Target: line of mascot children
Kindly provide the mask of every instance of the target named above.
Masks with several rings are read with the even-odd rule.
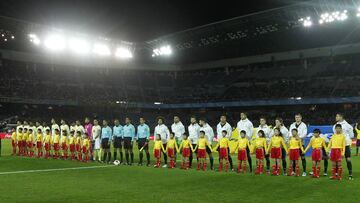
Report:
[[[165,153],[170,159],[170,168],[175,168],[175,162],[176,152],[182,154],[181,169],[189,169],[189,158],[191,153],[197,151],[198,165],[197,169],[205,171],[207,167],[206,154],[213,152],[218,151],[219,155],[219,171],[223,171],[223,163],[225,160],[225,171],[228,172],[229,155],[237,150],[238,154],[237,158],[238,162],[237,173],[246,173],[247,149],[256,156],[256,170],[255,174],[260,175],[264,173],[264,160],[265,154],[269,154],[273,160],[272,175],[279,176],[281,167],[282,148],[289,154],[290,164],[288,175],[290,176],[295,172],[295,176],[299,176],[299,164],[300,152],[304,153],[312,147],[312,170],[314,178],[319,178],[320,170],[320,163],[322,159],[323,148],[327,154],[330,150],[330,158],[332,162],[332,179],[342,180],[342,169],[341,162],[345,152],[345,136],[342,132],[342,128],[340,124],[335,125],[335,131],[327,147],[324,139],[320,135],[320,130],[316,128],[313,132],[313,137],[307,147],[304,150],[302,142],[298,135],[297,129],[293,129],[291,133],[292,135],[287,146],[282,136],[280,129],[274,127],[274,134],[271,138],[269,144],[267,144],[264,131],[259,130],[256,138],[252,144],[247,140],[245,131],[241,131],[239,139],[234,139],[236,143],[234,150],[230,152],[230,141],[226,136],[228,131],[222,131],[222,137],[214,148],[209,144],[204,131],[200,131],[200,135],[197,144],[193,147],[186,133],[183,135],[183,139],[178,147],[173,133],[170,134],[170,138],[165,146],[163,144],[159,134],[155,136],[153,152],[156,161],[154,167],[160,168],[161,153]],[[72,131],[68,137],[66,130],[61,137],[60,132],[57,128],[53,137],[51,136],[49,128],[47,129],[44,136],[39,128],[34,142],[33,136],[28,136],[33,134],[32,129],[20,128],[19,133],[13,132],[12,137],[12,155],[35,157],[34,143],[36,148],[38,158],[43,157],[43,149],[45,149],[45,159],[51,158],[51,150],[53,150],[53,159],[68,159],[68,151],[70,151],[70,159],[75,161],[75,155],[77,160],[87,162],[89,159],[90,142],[86,133],[82,136],[80,131],[76,133]],[[60,156],[60,147],[62,154]]]
[[[55,159],[67,159],[76,160],[87,162],[89,161],[90,147],[90,141],[86,132],[82,137],[81,132],[74,133],[74,131],[71,131],[69,136],[67,131],[63,131],[62,137],[59,129],[55,129],[54,137],[50,134],[50,129],[46,129],[44,136],[41,129],[37,130],[35,138],[34,138],[32,129],[23,128],[19,128],[17,134],[15,130],[11,135],[12,143],[12,155],[24,156],[42,158],[48,159],[52,157]]]

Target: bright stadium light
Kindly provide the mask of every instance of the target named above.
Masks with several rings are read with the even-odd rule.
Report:
[[[64,49],[65,49],[65,41],[64,37],[60,35],[55,34],[47,37],[44,42],[45,47],[49,49],[50,50],[56,51],[60,51]]]
[[[335,21],[344,21],[348,19],[348,11],[346,10],[341,11],[343,12],[338,11],[330,12],[332,13],[327,12],[320,15],[319,24],[330,23],[334,22]]]
[[[86,54],[90,52],[90,45],[86,40],[77,38],[73,38],[69,40],[68,45],[71,51],[78,54]]]
[[[94,44],[93,49],[92,51],[94,51],[92,52],[100,56],[110,56],[111,54],[110,48],[107,45],[99,43],[95,43],[97,44]]]
[[[35,44],[35,45],[39,45],[41,41],[40,40],[36,34],[30,34],[28,35],[30,42],[31,42]]]
[[[133,58],[133,56],[132,52],[128,49],[123,47],[120,47],[116,49],[115,56],[118,58],[124,59],[128,59]]]
[[[313,23],[312,22],[311,17],[307,16],[309,17],[304,18],[300,18],[299,21],[300,22],[302,23],[304,27],[308,27],[312,26]]]
[[[154,102],[154,105],[161,105],[163,103],[161,102]]]
[[[152,57],[161,56],[168,56],[172,54],[172,50],[170,46],[171,45],[165,45],[167,46],[163,46],[159,48],[154,49],[153,52]]]

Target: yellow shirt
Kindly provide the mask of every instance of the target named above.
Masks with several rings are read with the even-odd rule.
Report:
[[[28,133],[23,133],[22,139],[23,141],[27,141],[28,137]]]
[[[90,142],[88,138],[84,138],[86,139],[83,139],[83,147],[89,148],[90,146]]]
[[[341,149],[343,154],[344,154],[345,150],[345,135],[343,134],[333,134],[332,138],[330,140],[328,148],[331,149]]]
[[[266,138],[261,137],[257,137],[259,138],[256,138],[254,144],[255,142],[255,146],[256,150],[258,148],[264,148],[265,150],[266,151],[267,151]]]
[[[81,137],[80,136],[76,138],[76,140],[75,144],[81,145]]]
[[[273,136],[270,141],[270,145],[273,147],[280,148],[280,147],[285,145],[284,139],[280,136]]]
[[[66,136],[62,136],[61,143],[64,144],[68,144],[68,140]]]
[[[17,133],[17,140],[20,141],[22,140],[23,134],[21,133]]]
[[[31,135],[29,136],[28,137],[27,142],[29,142],[33,143],[33,136]]]
[[[360,140],[360,130],[358,128],[357,130],[357,126],[355,129],[357,136],[357,140]]]
[[[37,134],[36,139],[37,142],[41,142],[42,140],[42,134]]]
[[[326,147],[325,140],[321,137],[320,136],[318,137],[313,137],[310,141],[308,145],[305,150],[306,151],[311,147],[313,148],[311,149],[315,149],[322,148],[326,149]]]
[[[60,143],[60,134],[55,134],[53,139],[53,143],[56,144]]]
[[[75,144],[75,138],[72,136],[70,136],[69,142],[70,146],[71,144]]]
[[[197,145],[198,149],[206,149],[206,146],[209,146],[209,143],[207,139],[205,138],[199,138],[198,140],[198,144]]]
[[[178,150],[177,143],[176,145],[176,140],[174,139],[169,139],[166,146],[166,152],[168,148],[169,149],[174,149]]]
[[[240,150],[244,150],[245,149],[249,146],[250,146],[249,142],[247,138],[240,138],[236,143],[236,148]]]
[[[304,150],[302,148],[302,144],[301,139],[297,139],[293,137],[291,137],[289,141],[289,149],[300,149]]]
[[[179,147],[179,150],[183,148],[191,148],[193,150],[192,144],[191,144],[189,139],[183,140],[185,139],[183,139]]]
[[[14,141],[15,143],[17,135],[16,132],[13,132],[11,137],[12,141]]]
[[[215,146],[213,151],[215,151],[218,147],[223,148],[229,148],[229,146],[230,142],[228,138],[224,137],[222,138],[218,141],[218,142],[216,146]]]
[[[154,150],[158,150],[162,149],[164,151],[166,150],[164,148],[161,140],[155,140],[154,143]]]
[[[52,135],[49,134],[45,135],[44,142],[45,143],[50,143],[51,141],[51,136]]]

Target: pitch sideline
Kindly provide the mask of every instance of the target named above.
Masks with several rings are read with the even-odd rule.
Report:
[[[78,167],[61,168],[53,169],[48,169],[30,170],[16,171],[0,172],[0,175],[16,174],[29,173],[46,172],[60,171],[75,170],[91,169],[98,168],[102,168],[113,167],[116,165],[105,165],[101,166],[96,166]]]

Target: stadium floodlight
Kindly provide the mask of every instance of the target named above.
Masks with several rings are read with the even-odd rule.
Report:
[[[124,59],[128,59],[133,58],[133,56],[132,52],[128,49],[123,47],[120,47],[116,49],[115,56],[118,58]]]
[[[320,15],[319,24],[330,23],[331,23],[335,21],[344,21],[348,19],[348,11],[346,10],[342,10],[344,11],[335,11],[330,13],[328,12],[324,13]]]
[[[46,38],[45,37],[44,43],[45,47],[49,49],[49,50],[56,51],[60,51],[65,49],[65,45],[66,46],[64,37],[58,34],[54,34],[52,35],[51,35]]]
[[[34,43],[35,45],[39,45],[41,41],[40,40],[36,34],[29,34],[28,37],[29,35],[30,42]]]
[[[172,50],[170,45],[166,45],[164,46],[163,46],[159,48],[154,49],[153,52],[152,57],[161,56],[168,56],[172,54]]]
[[[163,103],[161,102],[154,102],[154,105],[161,105]]]
[[[94,51],[92,52],[100,56],[110,56],[111,54],[110,48],[107,45],[99,43],[95,43],[97,44],[94,44],[93,49],[92,51]]]
[[[88,54],[90,51],[90,45],[86,40],[77,38],[73,38],[69,40],[68,45],[71,51],[78,54]]]
[[[309,27],[313,25],[311,24],[313,24],[310,16],[309,16],[305,18],[300,18],[299,21],[300,22],[302,23],[304,27]]]

